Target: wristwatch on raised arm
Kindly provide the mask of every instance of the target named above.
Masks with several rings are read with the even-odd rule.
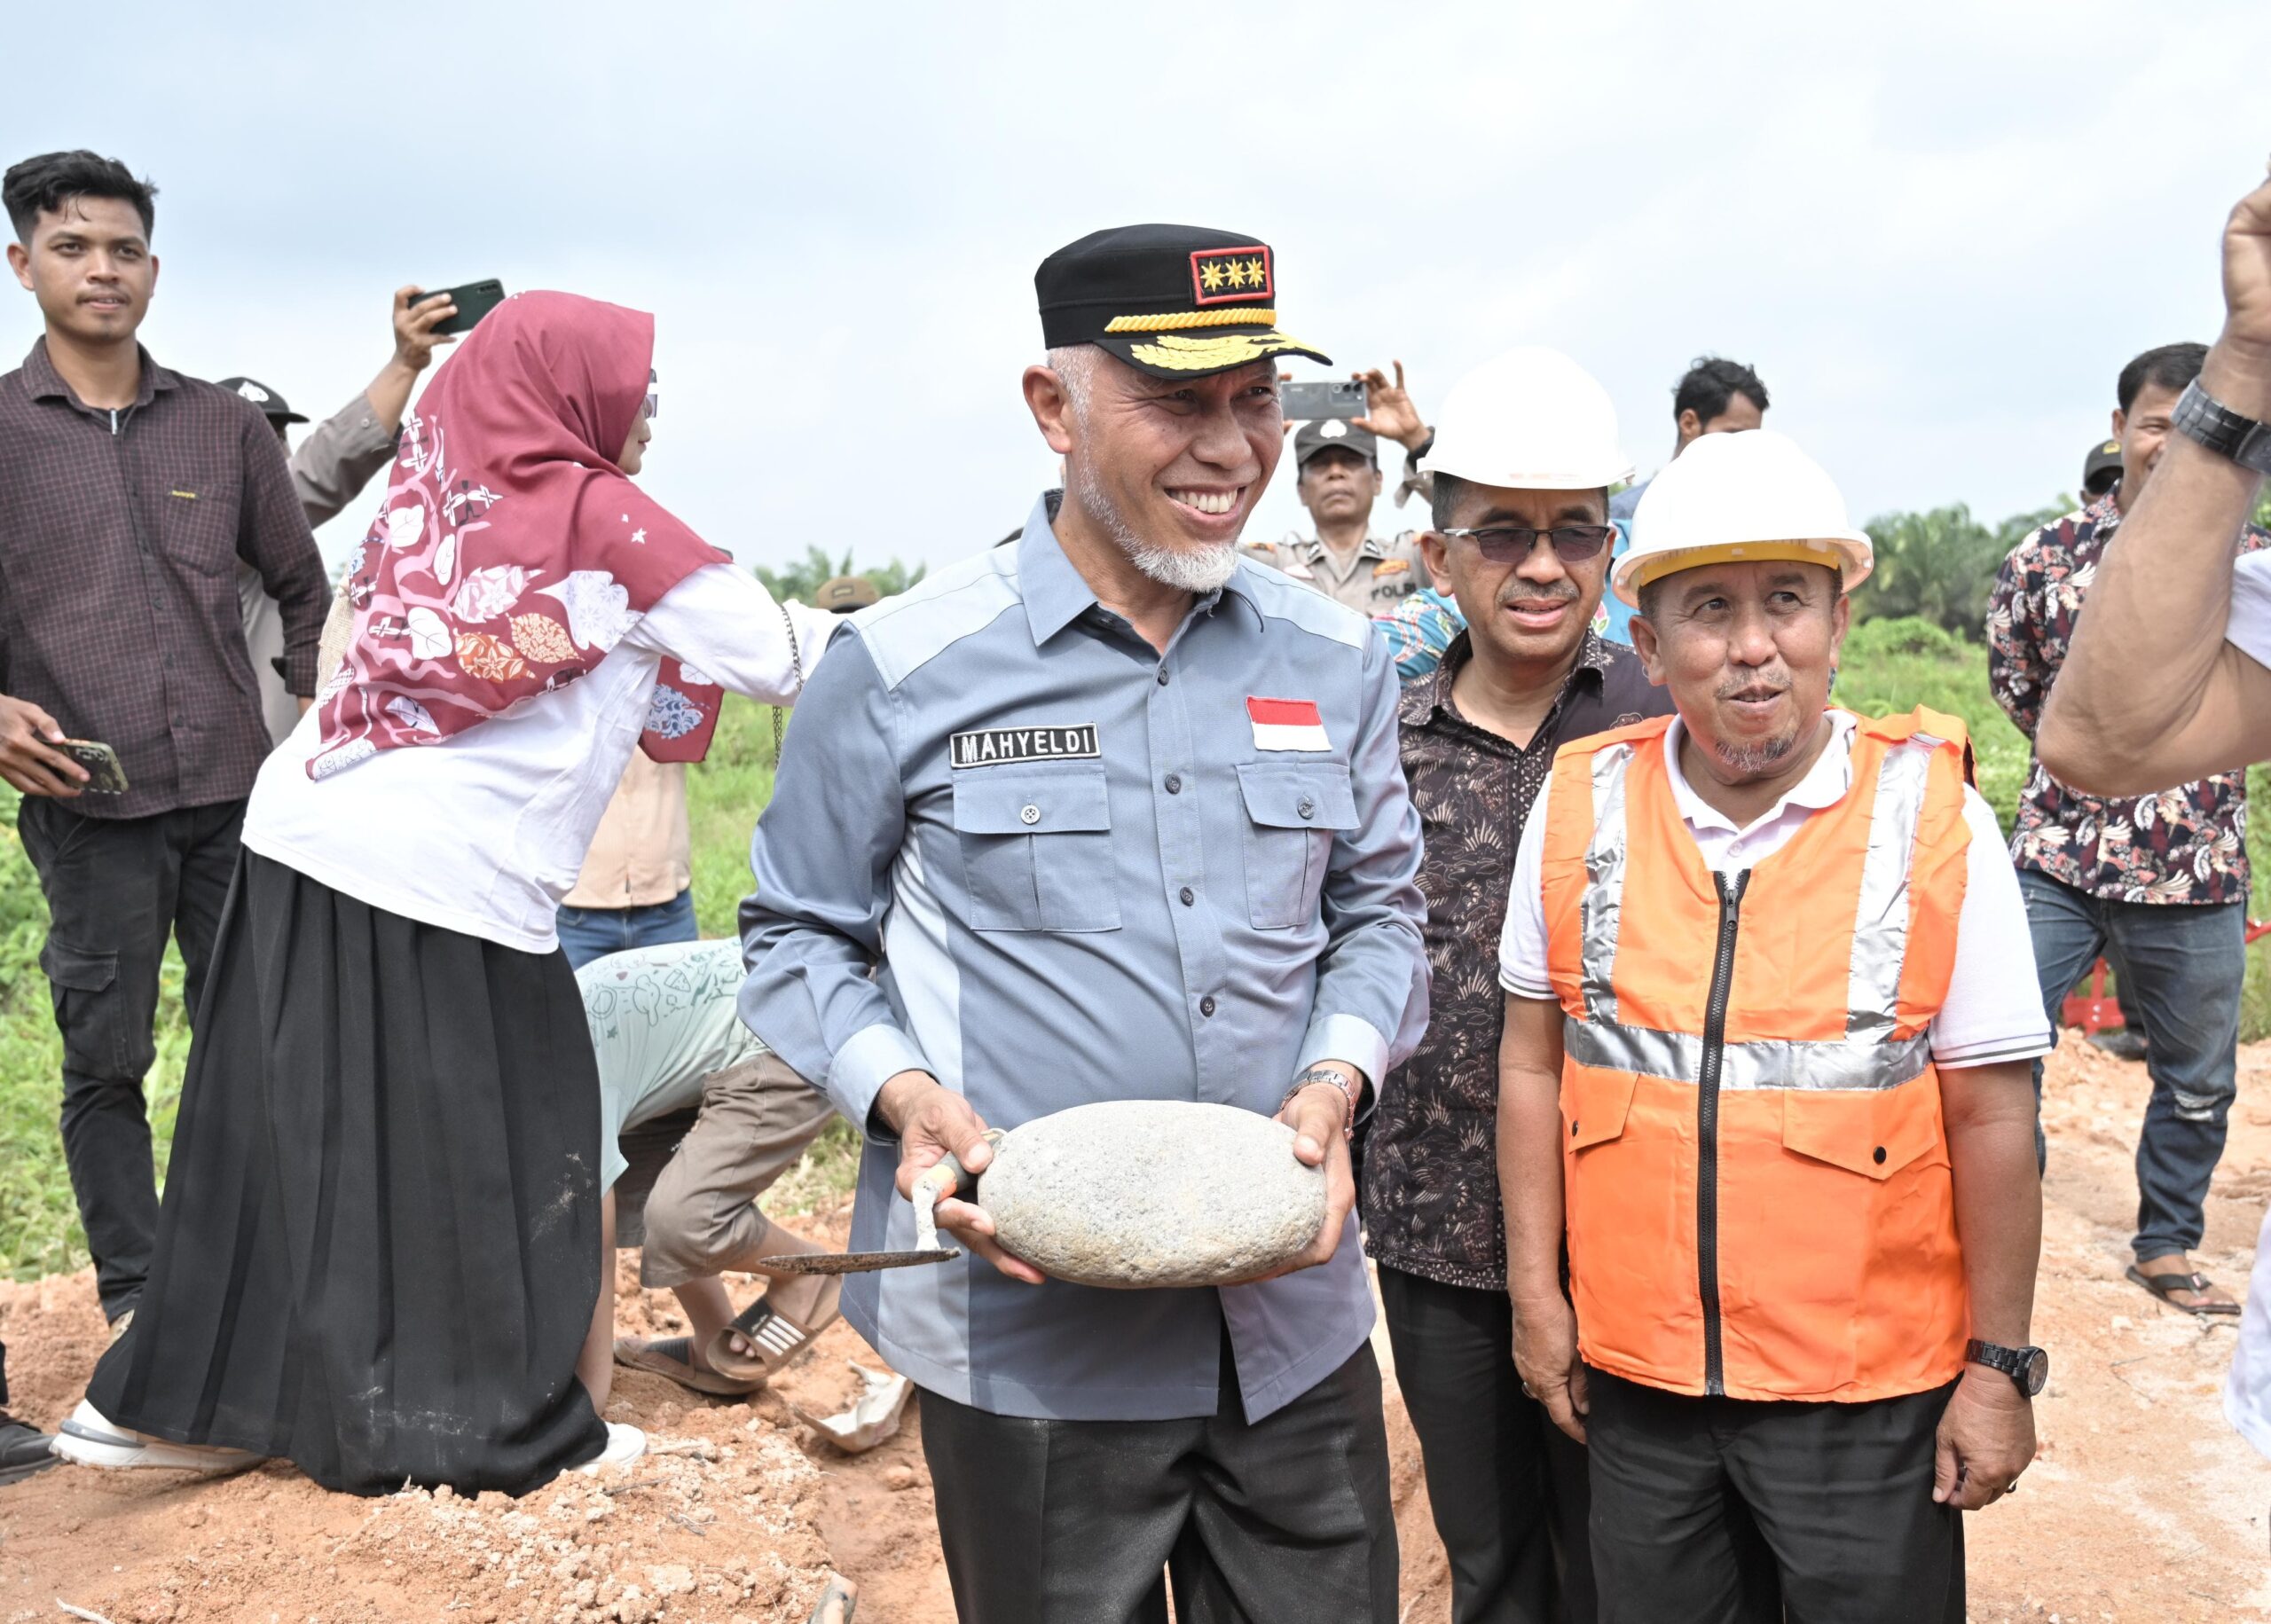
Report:
[[[2271,475],[2271,426],[2234,412],[2211,396],[2196,379],[2189,384],[2179,402],[2173,418],[2173,427],[2204,447],[2259,475]]]
[[[1972,1338],[1965,1345],[1965,1361],[1995,1369],[2008,1377],[2024,1397],[2031,1398],[2039,1393],[2047,1381],[2049,1365],[2047,1352],[2038,1346],[2011,1348]]]

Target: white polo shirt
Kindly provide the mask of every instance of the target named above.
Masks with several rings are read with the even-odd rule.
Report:
[[[1933,1061],[1942,1068],[1961,1068],[2033,1058],[2055,1047],[2041,1000],[2024,905],[1996,817],[1976,790],[1965,788],[1964,816],[1971,832],[1955,961],[1947,998],[1929,1028]],[[1851,712],[1833,710],[1836,734],[1804,777],[1760,819],[1740,828],[1696,794],[1681,772],[1678,748],[1684,727],[1676,718],[1661,741],[1676,803],[1709,867],[1727,875],[1753,867],[1786,844],[1811,816],[1841,801],[1852,787],[1851,748],[1858,719]],[[1513,995],[1552,1000],[1541,871],[1546,817],[1528,818],[1517,853],[1501,945],[1500,985]],[[1552,785],[1550,772],[1535,804],[1546,806]],[[1628,909],[1646,906],[1637,894],[1627,898]]]
[[[2271,1212],[2267,1214],[2259,1242],[2233,1363],[2223,1395],[2227,1419],[2258,1452],[2271,1457]],[[2271,551],[2243,554],[2235,562],[2233,601],[2225,639],[2259,663],[2271,668]]]

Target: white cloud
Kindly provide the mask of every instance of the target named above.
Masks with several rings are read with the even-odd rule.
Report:
[[[1471,364],[1519,341],[1566,347],[1610,386],[1644,470],[1669,450],[1669,387],[1692,355],[1716,349],[1756,364],[1775,393],[1775,421],[1819,454],[1862,513],[1962,500],[1995,517],[2071,488],[2130,353],[2217,326],[2217,225],[2271,150],[2261,82],[2271,16],[2254,0],[2141,11],[2109,4],[1913,4],[1893,12],[1812,5],[1367,6],[1320,3],[1216,8],[1198,26],[1121,7],[466,6],[448,13],[114,7],[100,46],[67,12],[14,19],[12,82],[6,157],[70,144],[115,153],[159,180],[162,288],[145,336],[165,362],[208,377],[248,371],[313,412],[345,400],[386,357],[385,298],[400,281],[567,287],[656,310],[667,398],[645,482],[712,538],[749,559],[798,554],[808,542],[940,561],[982,546],[1018,522],[1053,467],[1018,402],[1017,373],[1040,348],[1029,278],[1046,252],[1097,225],[1167,218],[1255,232],[1278,248],[1285,324],[1351,366],[1404,358],[1426,406]],[[0,305],[0,354],[28,346],[36,315],[25,295]],[[1286,469],[1255,523],[1268,536],[1298,520]],[[335,555],[370,517],[355,508],[325,536]]]

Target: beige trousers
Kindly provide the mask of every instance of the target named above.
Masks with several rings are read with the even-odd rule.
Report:
[[[641,1280],[644,1286],[666,1289],[729,1270],[747,1270],[756,1259],[780,1249],[766,1244],[770,1224],[754,1201],[797,1161],[835,1112],[827,1099],[770,1051],[705,1078],[700,1115],[657,1179],[646,1204]]]

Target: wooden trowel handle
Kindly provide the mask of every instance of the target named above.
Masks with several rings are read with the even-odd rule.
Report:
[[[918,1202],[927,1189],[932,1202],[949,1198],[968,1199],[976,1194],[978,1176],[968,1172],[950,1151],[918,1178],[914,1191]],[[1003,1135],[1001,1130],[989,1130],[984,1136],[989,1146],[997,1145]]]

